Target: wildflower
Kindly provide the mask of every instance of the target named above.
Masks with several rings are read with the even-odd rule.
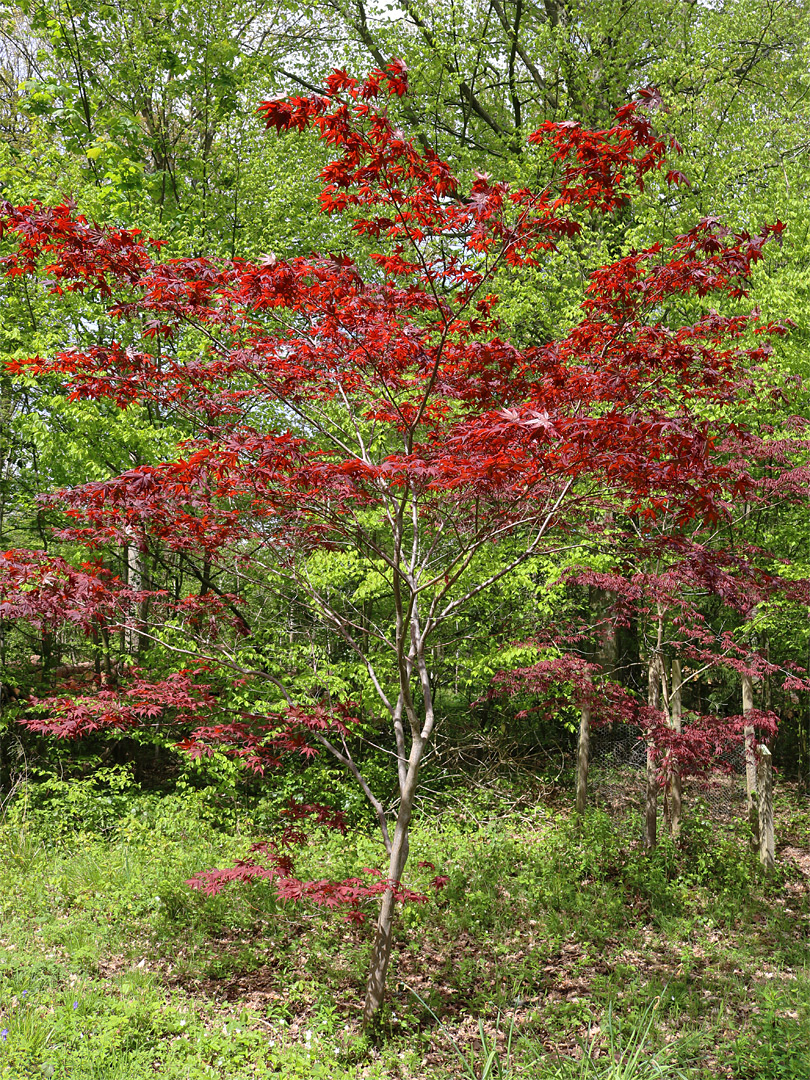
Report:
[[[0,1037],[4,1043],[6,1041],[8,1036],[9,1030],[8,1028],[4,1028],[0,1033]]]
[[[74,1001],[72,1007],[73,1010],[76,1010],[78,1007],[78,1001]]]

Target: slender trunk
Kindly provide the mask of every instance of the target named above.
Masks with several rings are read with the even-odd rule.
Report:
[[[389,886],[384,894],[376,929],[363,1012],[363,1023],[366,1028],[373,1026],[383,1004],[386,980],[392,948],[395,902],[394,887],[399,885],[407,861],[409,850],[409,829],[417,786],[419,768],[424,751],[425,741],[415,738],[410,753],[406,778],[401,790],[401,798],[390,855],[388,879]]]
[[[102,624],[100,631],[103,644],[103,652],[102,656],[104,668],[104,681],[106,686],[111,686],[117,681],[114,677],[111,656],[109,631],[107,627]]]
[[[53,634],[47,631],[42,630],[40,640],[41,666],[42,674],[44,678],[48,676],[54,666],[54,652],[53,648],[54,640]]]
[[[419,770],[425,750],[429,743],[435,722],[432,680],[425,655],[425,636],[422,631],[415,597],[411,594],[408,605],[403,605],[398,586],[396,592],[397,614],[397,645],[399,668],[399,700],[394,716],[399,761],[398,766],[400,802],[389,860],[388,887],[384,893],[376,930],[363,1013],[363,1027],[370,1028],[376,1023],[384,1000],[386,979],[392,948],[395,899],[394,890],[399,886],[409,853],[409,830],[418,783]],[[411,691],[410,680],[414,671],[418,677],[424,711],[424,723],[420,726]],[[406,762],[404,758],[404,739],[402,729],[396,730],[404,711],[407,716],[411,734],[410,751]]]
[[[199,594],[201,597],[207,595],[211,586],[211,571],[212,565],[210,557],[206,556],[202,565],[202,572],[200,578],[200,585]]]
[[[589,590],[589,604],[592,622],[598,627],[593,650],[593,660],[600,667],[603,678],[613,675],[617,665],[618,655],[618,643],[616,626],[611,613],[612,593],[592,586]],[[577,814],[583,814],[587,806],[590,755],[591,713],[591,703],[581,703],[577,757],[576,810]],[[613,520],[609,511],[605,517],[607,525]]]
[[[669,784],[670,812],[670,824],[671,834],[674,839],[679,839],[681,828],[682,800],[682,783],[678,761],[674,759]],[[671,668],[670,707],[670,722],[674,731],[679,735],[682,730],[682,674],[680,660],[673,658]]]
[[[576,810],[578,814],[583,814],[587,805],[589,760],[590,754],[590,729],[591,709],[590,704],[583,703],[581,707],[578,748],[577,767]]]
[[[96,677],[97,684],[100,685],[101,681],[101,651],[99,643],[99,635],[98,630],[95,626],[92,631],[94,673]]]
[[[752,844],[756,847],[759,842],[759,828],[758,819],[756,758],[755,741],[755,733],[753,725],[746,724],[744,728],[746,781],[746,811],[752,834]],[[751,712],[754,706],[753,685],[752,677],[747,674],[742,674],[742,707],[744,716]]]
[[[614,597],[610,592],[591,586],[589,590],[589,606],[592,620],[598,627],[594,653],[594,658],[606,675],[611,675],[617,666],[619,653],[618,632],[611,611],[611,607]]]
[[[11,425],[13,410],[12,383],[9,375],[3,374],[0,378],[0,549],[5,549],[5,515],[6,505],[11,484],[11,474],[10,463],[12,458]]]
[[[142,565],[141,554],[136,542],[129,542],[125,548],[125,554],[127,581],[128,588],[133,591],[142,591]],[[135,655],[138,651],[140,637],[138,630],[140,611],[140,604],[133,604],[130,620],[124,631],[124,649],[130,655]],[[130,539],[135,540],[134,536]]]

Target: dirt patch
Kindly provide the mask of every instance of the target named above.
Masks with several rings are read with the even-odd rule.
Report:
[[[792,862],[806,878],[810,879],[810,854],[807,850],[790,845],[786,845],[779,848],[779,856]]]

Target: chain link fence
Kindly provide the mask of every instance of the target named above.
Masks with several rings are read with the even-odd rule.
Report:
[[[595,730],[591,737],[591,759],[589,779],[589,797],[592,804],[608,811],[620,811],[643,802],[646,780],[647,745],[639,729],[624,724]],[[720,759],[722,766],[704,777],[686,779],[683,786],[683,812],[686,817],[699,801],[714,820],[726,821],[743,816],[745,811],[745,748],[739,747],[725,752]]]

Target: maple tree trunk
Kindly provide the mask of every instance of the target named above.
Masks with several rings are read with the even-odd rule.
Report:
[[[605,674],[612,675],[618,665],[619,647],[617,627],[610,616],[611,604],[614,596],[606,590],[590,585],[588,602],[592,621],[598,625],[597,638],[593,657]],[[605,518],[606,522],[612,522],[612,514],[606,513]]]
[[[4,534],[8,482],[7,477],[9,463],[12,455],[11,432],[11,421],[13,413],[12,381],[8,374],[3,374],[0,378],[0,549],[5,549]]]
[[[591,709],[589,704],[583,703],[581,707],[578,748],[577,767],[576,806],[577,813],[583,814],[587,805],[588,779],[590,748],[590,729]]]
[[[754,738],[755,734],[753,725],[746,725],[744,729],[745,747],[746,791],[746,810],[752,833],[752,844],[756,847],[759,843],[759,827],[757,797],[757,765]],[[747,715],[754,708],[753,683],[751,675],[742,674],[742,702],[743,714]]]
[[[391,955],[395,898],[393,886],[398,885],[408,858],[409,840],[409,829],[417,786],[419,768],[424,748],[424,741],[415,740],[411,750],[406,778],[401,790],[401,798],[389,861],[388,881],[389,887],[384,894],[378,919],[367,985],[363,1014],[363,1025],[367,1028],[373,1026],[378,1016],[384,1000],[386,979]]]
[[[41,668],[43,676],[49,675],[54,665],[53,642],[54,641],[53,634],[47,631],[43,630],[40,636]]]
[[[111,686],[115,684],[116,680],[116,675],[114,672],[111,651],[109,629],[102,623],[100,627],[100,632],[103,645],[102,657],[104,670],[104,680],[107,686]]]
[[[589,605],[593,619],[599,627],[594,652],[594,659],[604,674],[611,675],[616,668],[618,653],[618,642],[616,628],[612,620],[608,617],[612,595],[605,590],[594,586],[589,586]],[[581,706],[577,753],[576,812],[582,815],[587,807],[589,766],[590,760],[591,705],[584,702]],[[612,516],[609,511],[605,516],[606,522],[612,522]]]
[[[676,760],[673,766],[669,787],[670,825],[671,834],[674,839],[678,839],[681,829],[682,797],[682,783],[679,766]],[[682,674],[680,660],[673,658],[671,668],[671,680],[670,703],[671,726],[675,732],[680,734],[682,730]]]
[[[143,586],[143,578],[141,554],[136,542],[126,545],[124,552],[126,565],[127,584],[130,589],[140,591]],[[124,632],[124,648],[129,655],[135,655],[138,651],[140,640],[138,629],[141,613],[139,604],[133,606],[131,621],[135,625],[128,625]]]

